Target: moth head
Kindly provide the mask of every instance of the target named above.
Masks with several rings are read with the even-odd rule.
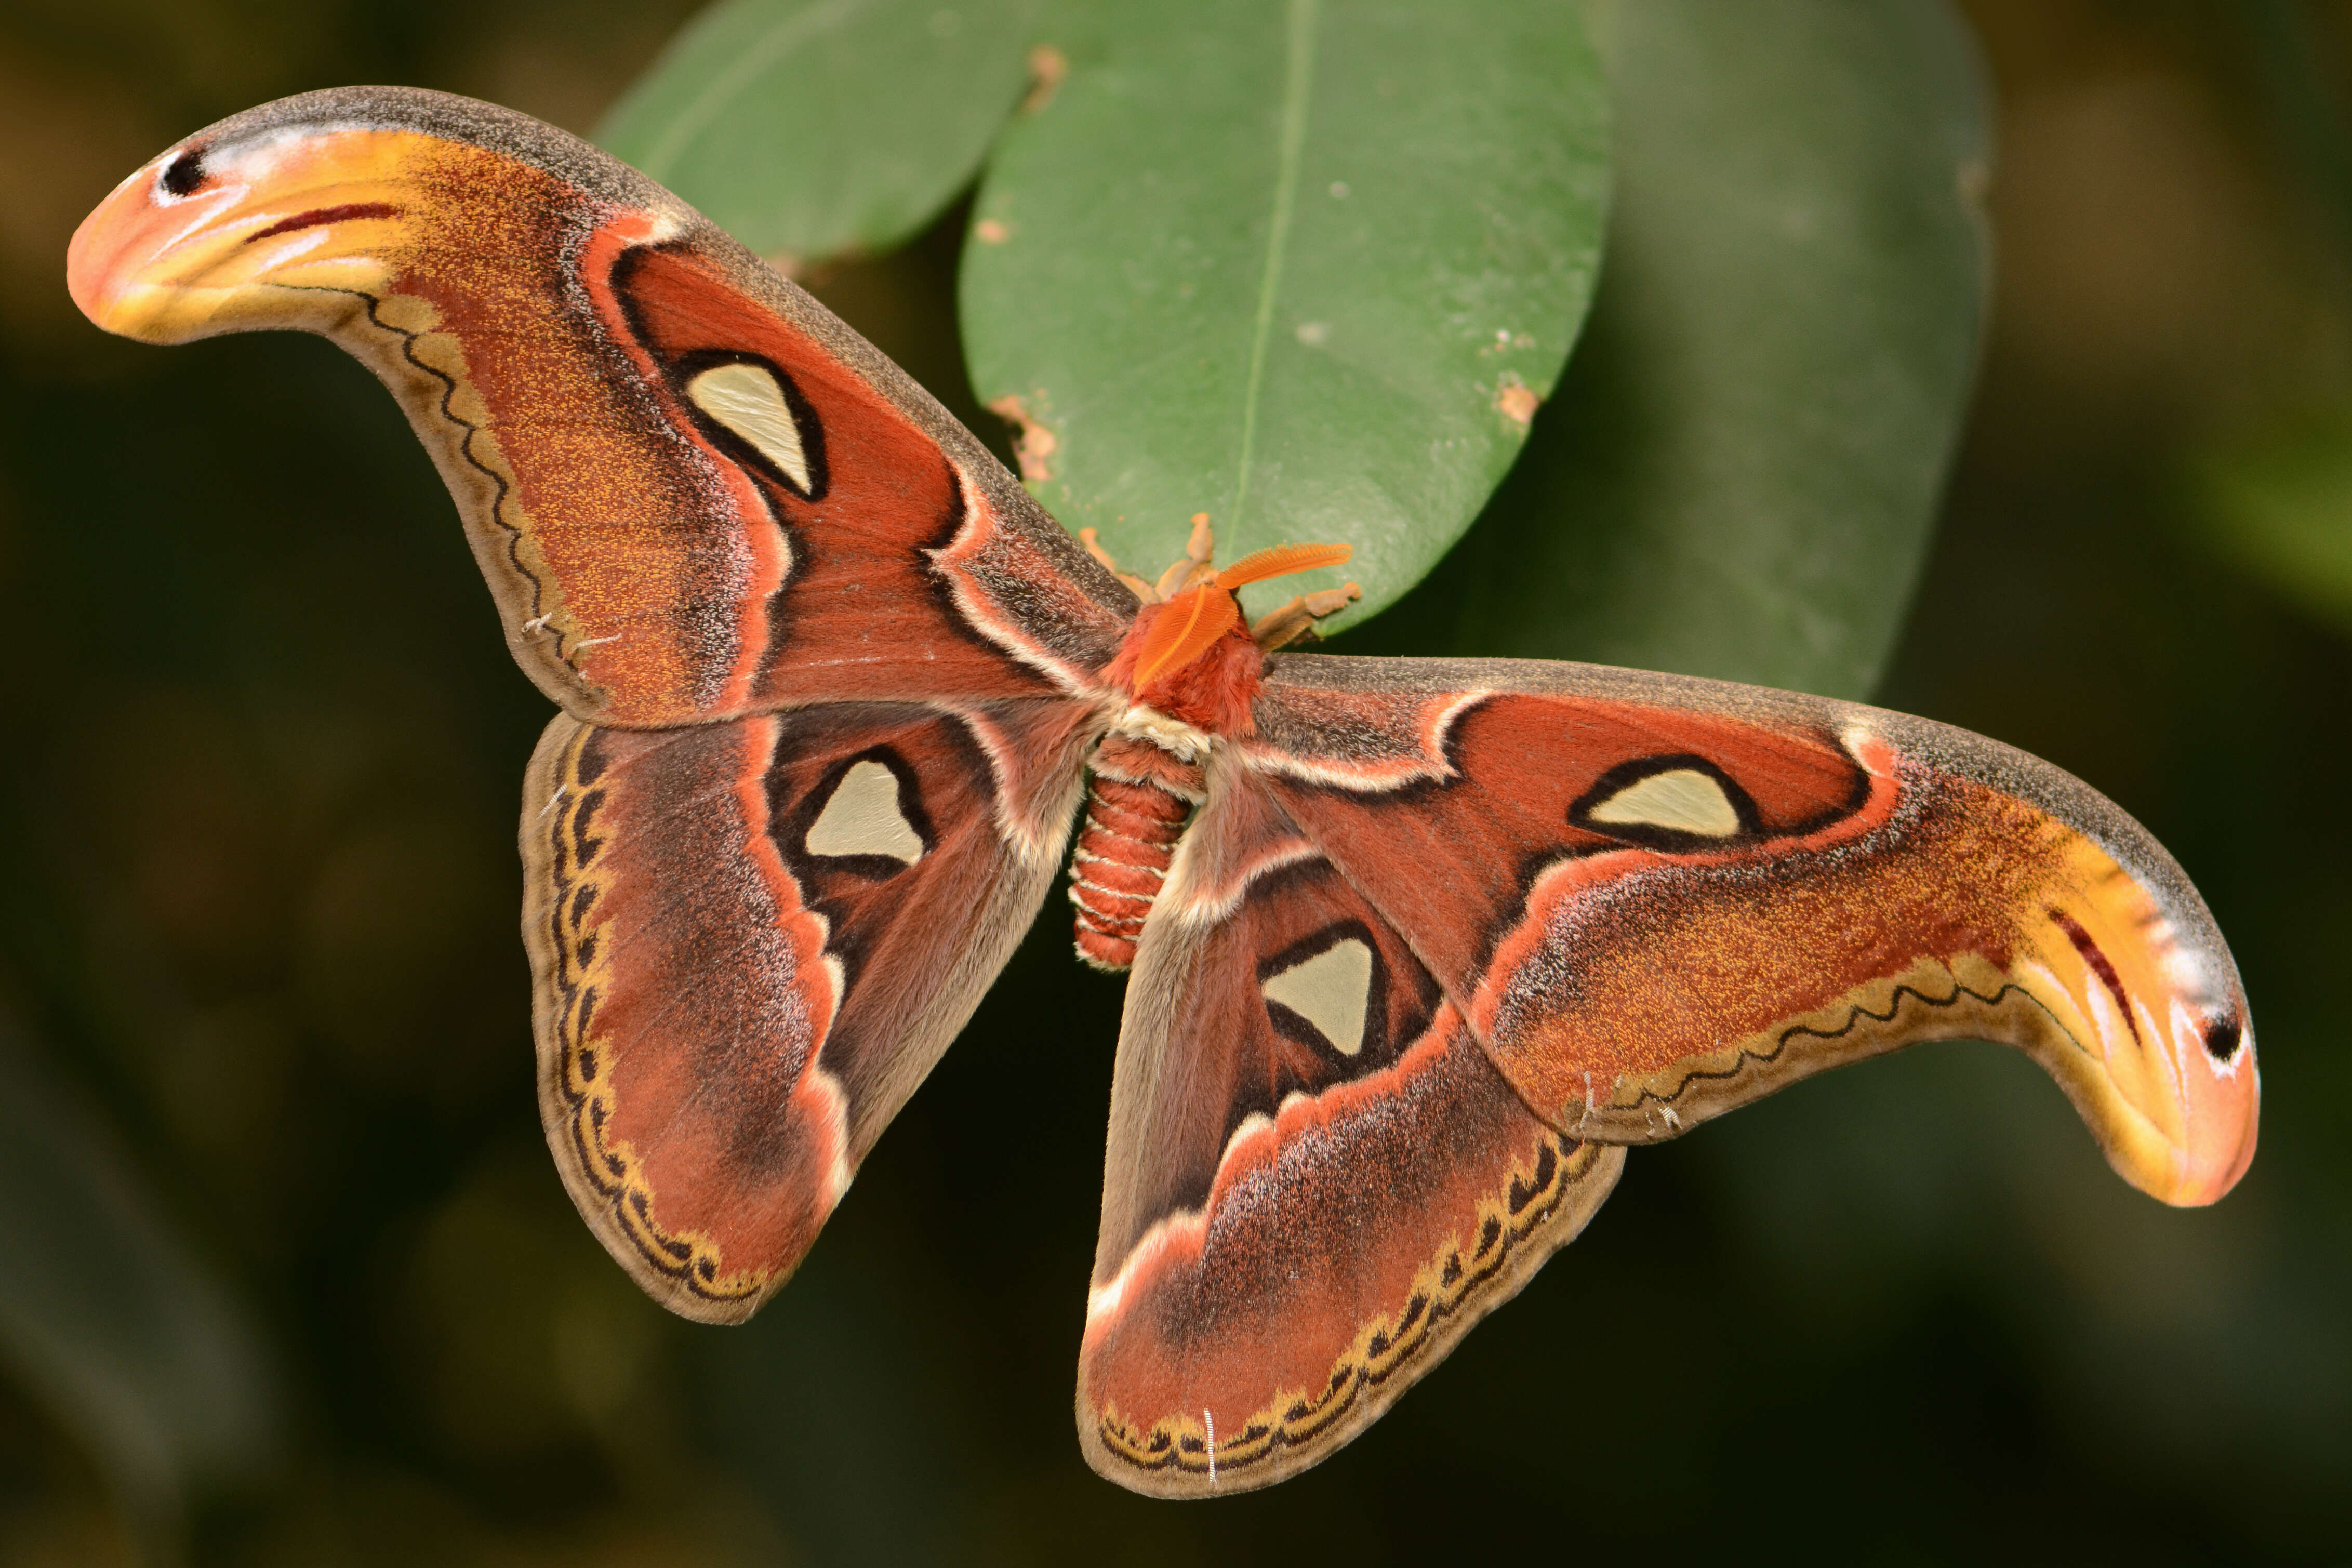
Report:
[[[123,182],[80,224],[68,250],[68,282],[75,301],[95,323],[111,331],[154,342],[173,342],[252,327],[290,325],[350,313],[355,294],[374,295],[425,239],[413,216],[426,207],[427,188],[449,186],[465,159],[487,156],[479,151],[415,132],[346,124],[294,122],[249,131],[204,132],[165,152]]]
[[[1282,546],[1256,552],[1220,571],[1208,567],[1204,520],[1196,519],[1197,554],[1173,567],[1163,582],[1171,590],[1164,599],[1145,604],[1108,675],[1139,702],[1215,733],[1245,733],[1263,664],[1263,646],[1245,621],[1234,591],[1251,583],[1344,563],[1352,552],[1347,545]]]
[[[1207,657],[1219,641],[1241,628],[1243,616],[1234,591],[1251,583],[1343,563],[1353,552],[1347,545],[1287,545],[1257,552],[1224,569],[1202,571],[1159,605],[1148,605],[1130,636],[1133,686],[1138,692],[1164,680]]]

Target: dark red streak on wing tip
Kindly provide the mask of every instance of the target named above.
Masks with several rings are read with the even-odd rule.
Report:
[[[360,218],[386,218],[399,216],[399,208],[386,203],[356,203],[313,210],[286,218],[248,237],[244,243],[249,244],[303,228]]]
[[[2111,994],[2135,1041],[2141,1041],[2137,1018],[2119,974],[2106,954],[2100,949],[2089,931],[2064,911],[2053,908],[2047,911],[2050,917],[2063,931]]]

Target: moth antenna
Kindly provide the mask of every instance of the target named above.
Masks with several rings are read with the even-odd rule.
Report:
[[[1350,546],[1343,545],[1284,545],[1255,552],[1213,574],[1216,581],[1232,589],[1274,577],[1345,563],[1353,554]]]
[[[1188,639],[1200,621],[1207,595],[1195,593],[1181,623],[1175,619],[1172,604],[1150,629],[1137,655],[1135,681],[1139,691],[1170,661],[1173,652]]]
[[[1140,692],[1165,669],[1183,668],[1229,631],[1240,619],[1239,606],[1232,595],[1212,584],[1190,591],[1182,597],[1190,601],[1181,617],[1177,612],[1177,602],[1172,600],[1145,634],[1135,658],[1134,689]]]

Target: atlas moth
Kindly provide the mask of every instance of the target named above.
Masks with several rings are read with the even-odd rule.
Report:
[[[563,132],[496,107],[420,90],[358,88],[282,100],[200,131],[128,178],[80,226],[68,258],[73,297],[101,327],[162,343],[259,327],[328,334],[388,384],[446,479],[521,668],[560,708],[528,768],[520,825],[543,1123],[569,1192],[618,1263],[670,1310],[709,1323],[742,1321],[784,1283],[884,1128],[960,1030],[1069,858],[1081,956],[1129,974],[1116,1064],[1099,1237],[1077,1365],[1077,1433],[1089,1464],[1138,1491],[1186,1497],[1277,1481],[1345,1445],[1578,1231],[1615,1183],[1629,1146],[1662,1140],[1820,1068],[1931,1037],[1979,1037],[2019,1046],[2060,1082],[2123,1177],[2170,1204],[2212,1202],[2253,1152],[2259,1089],[2242,983],[2205,904],[2161,846],[2105,797],[2045,763],[1943,724],[1832,700],[1653,673],[1555,662],[1347,658],[1287,648],[1349,591],[1304,595],[1250,623],[1234,590],[1345,558],[1344,546],[1288,546],[1217,570],[1208,524],[1157,584],[1124,576],[1059,528],[971,435],[845,325],[657,184]]]

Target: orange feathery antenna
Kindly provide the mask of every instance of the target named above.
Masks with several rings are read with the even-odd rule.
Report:
[[[1341,564],[1351,559],[1352,548],[1344,544],[1325,545],[1284,545],[1256,552],[1212,574],[1210,581],[1231,589],[1282,575]]]
[[[1225,569],[1210,572],[1171,599],[1147,631],[1135,658],[1136,689],[1139,691],[1167,668],[1180,668],[1199,656],[1240,622],[1242,612],[1231,590],[1276,576],[1343,563],[1351,557],[1351,548],[1342,545],[1284,545],[1255,552]]]

